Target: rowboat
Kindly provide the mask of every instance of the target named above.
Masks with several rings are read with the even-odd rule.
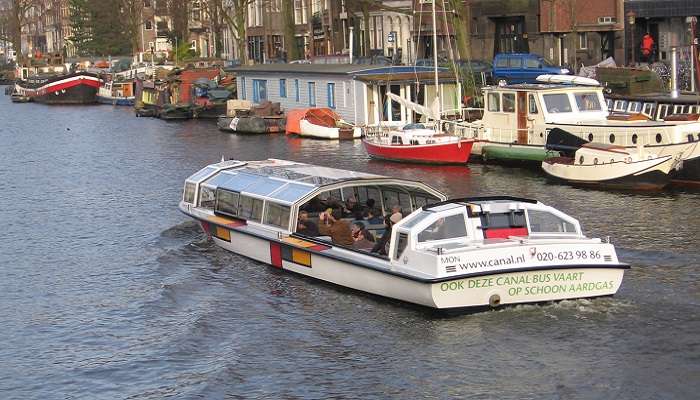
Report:
[[[362,130],[343,120],[339,115],[329,108],[305,108],[303,109],[292,109],[287,112],[286,129],[287,134],[296,134],[300,136],[322,139],[356,139],[362,137]]]

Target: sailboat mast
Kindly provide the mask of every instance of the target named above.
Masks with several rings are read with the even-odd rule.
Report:
[[[434,81],[436,93],[435,94],[436,101],[438,102],[438,119],[440,119],[442,110],[441,109],[441,103],[439,94],[438,71],[437,42],[437,38],[436,7],[436,0],[431,1],[432,6],[433,38],[433,47],[434,69]]]

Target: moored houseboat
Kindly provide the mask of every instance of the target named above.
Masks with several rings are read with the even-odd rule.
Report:
[[[269,159],[260,161],[222,161],[201,169],[186,180],[179,210],[199,222],[215,243],[225,249],[275,267],[361,291],[437,309],[475,309],[509,304],[532,303],[613,295],[619,288],[628,265],[619,262],[613,245],[584,235],[577,220],[553,208],[533,200],[509,197],[495,197],[447,200],[444,194],[421,182],[280,160]],[[299,230],[298,219],[303,210],[309,221],[319,224],[345,224],[338,207],[353,198],[361,203],[373,203],[387,214],[397,206],[407,215],[385,233],[388,240],[383,248],[386,255],[356,249],[334,235],[343,229],[332,230],[331,236],[312,236]],[[324,210],[333,207],[332,217]]]
[[[98,103],[125,106],[133,106],[135,102],[134,80],[122,81],[114,81],[110,80],[105,82],[98,88],[97,99]]]
[[[475,122],[458,124],[455,130],[466,136],[476,139],[473,152],[476,156],[493,161],[535,162],[539,164],[552,155],[545,149],[548,133],[557,127],[587,141],[626,147],[632,150],[641,144],[658,156],[679,155],[683,162],[683,168],[674,176],[681,180],[700,181],[700,122],[691,118],[671,118],[667,116],[665,121],[650,121],[645,118],[611,116],[607,108],[601,86],[556,84],[524,84],[484,87],[485,108],[483,118]]]
[[[46,74],[31,76],[23,80],[17,81],[15,85],[15,92],[28,97],[33,101],[48,104],[91,104],[97,101],[96,95],[101,82],[100,78],[96,74],[81,71],[72,73],[55,75],[53,74]]]

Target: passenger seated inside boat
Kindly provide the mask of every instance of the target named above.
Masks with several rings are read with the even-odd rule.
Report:
[[[380,210],[374,208],[370,208],[367,212],[366,218],[366,222],[370,225],[375,225],[382,224],[383,222],[383,218],[382,214]]]
[[[362,222],[356,220],[352,225],[351,229],[354,242],[352,247],[358,250],[370,251],[373,247],[375,241],[373,235],[367,230]]]
[[[384,218],[385,229],[383,234],[379,240],[375,242],[374,246],[371,250],[372,253],[377,253],[381,255],[388,255],[389,246],[392,230],[393,224],[389,215]]]
[[[319,225],[319,231],[321,235],[330,236],[333,243],[344,246],[352,246],[354,242],[349,223],[342,219],[342,212],[340,208],[336,208],[330,213],[324,212],[319,215],[320,220],[322,221]]]
[[[302,234],[308,236],[320,236],[320,231],[319,233],[318,225],[309,219],[308,211],[300,211],[298,220],[297,229],[296,233]]]

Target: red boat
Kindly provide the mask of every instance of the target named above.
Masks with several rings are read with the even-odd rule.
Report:
[[[474,141],[447,134],[440,134],[431,129],[427,129],[422,126],[417,126],[409,126],[401,130],[390,131],[385,135],[364,137],[363,143],[368,154],[374,158],[395,161],[434,164],[467,164]]]

